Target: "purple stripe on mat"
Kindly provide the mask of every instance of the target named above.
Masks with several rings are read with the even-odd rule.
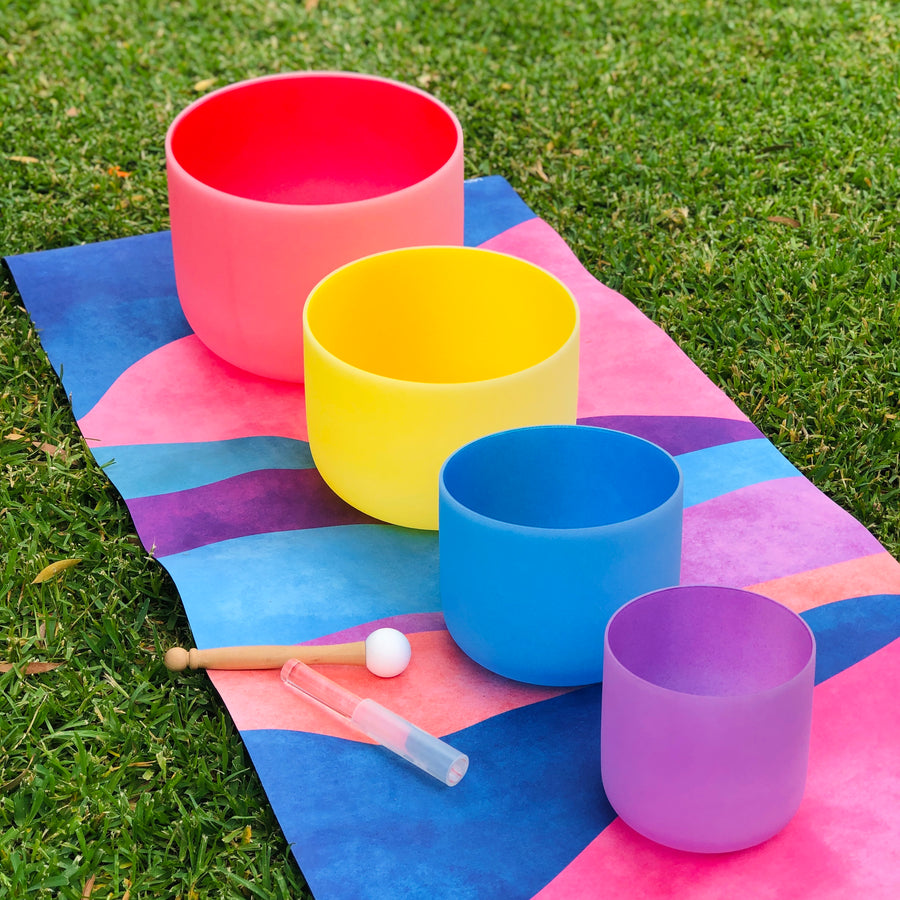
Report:
[[[154,548],[155,557],[162,557],[206,545],[247,535],[350,524],[374,523],[378,521],[350,506],[329,488],[315,469],[266,469],[247,473],[188,490],[128,500],[127,504],[144,546]]]
[[[764,437],[763,433],[751,422],[714,417],[676,416],[639,416],[616,415],[579,418],[579,424],[601,427],[622,431],[646,439],[660,446],[672,455],[677,455],[727,443]]]
[[[803,477],[797,476],[763,482],[734,491],[689,508],[684,511],[684,543],[681,578],[682,583],[747,586],[871,555],[884,550],[879,542],[856,520]]]

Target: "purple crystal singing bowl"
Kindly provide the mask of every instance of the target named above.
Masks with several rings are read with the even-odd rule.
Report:
[[[611,619],[606,629],[601,730],[601,766],[604,789],[612,806],[626,823],[648,838],[672,848],[702,852],[723,852],[754,846],[776,835],[796,813],[804,793],[808,761],[815,666],[815,638],[803,619],[778,602],[748,591],[714,586],[678,586],[648,593],[624,605]]]

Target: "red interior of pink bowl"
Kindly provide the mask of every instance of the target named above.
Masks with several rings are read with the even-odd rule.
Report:
[[[338,74],[323,74],[262,79],[235,86],[205,98],[186,110],[174,123],[171,136],[171,155],[190,176],[219,191],[253,200],[290,204],[326,204],[361,201],[407,188],[433,174],[448,162],[461,139],[453,115],[427,95],[390,82]]]

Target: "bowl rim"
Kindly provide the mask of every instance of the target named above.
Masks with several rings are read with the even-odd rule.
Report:
[[[458,158],[462,161],[464,134],[460,119],[448,105],[430,93],[416,86],[388,77],[358,72],[337,70],[298,70],[253,77],[225,85],[199,97],[179,111],[167,128],[164,141],[164,151],[166,166],[177,172],[180,177],[198,189],[216,197],[227,197],[236,202],[260,209],[319,210],[354,210],[361,206],[368,207],[391,201],[407,193],[421,190],[455,164]],[[397,190],[378,194],[373,197],[329,203],[286,203],[249,197],[219,189],[196,177],[181,164],[172,147],[175,132],[181,123],[199,108],[218,97],[266,82],[306,79],[328,79],[341,78],[373,82],[396,88],[404,92],[416,94],[428,100],[448,117],[456,133],[456,142],[447,159],[426,177]]]
[[[608,658],[612,660],[626,678],[640,683],[644,689],[670,697],[689,698],[691,702],[698,704],[726,704],[745,701],[749,698],[765,698],[788,690],[811,676],[814,681],[817,648],[815,634],[809,625],[801,615],[778,601],[759,592],[733,586],[708,583],[682,583],[652,590],[633,598],[625,603],[612,614],[604,630],[604,667]],[[619,615],[628,608],[654,595],[677,591],[687,591],[692,590],[714,590],[751,596],[783,611],[793,620],[795,625],[802,627],[809,639],[809,652],[804,662],[794,674],[767,688],[731,694],[711,694],[690,692],[661,685],[640,675],[622,661],[610,646],[609,633]]]
[[[684,474],[673,455],[658,445],[644,438],[614,429],[576,423],[549,423],[505,429],[483,435],[462,445],[445,459],[441,466],[439,474],[439,499],[471,518],[484,523],[494,529],[515,531],[527,534],[557,536],[561,538],[594,536],[598,533],[633,527],[672,502],[677,495],[683,497]],[[678,477],[673,490],[659,503],[644,513],[607,523],[574,527],[552,527],[514,523],[483,514],[462,503],[450,492],[445,483],[445,470],[457,454],[472,444],[516,431],[569,429],[586,430],[618,434],[652,447],[666,458],[674,467]]]
[[[376,252],[348,262],[322,277],[308,294],[302,310],[303,351],[304,367],[308,356],[306,349],[308,340],[317,352],[328,359],[331,364],[353,377],[368,380],[377,384],[403,386],[404,390],[428,392],[476,390],[479,386],[527,377],[532,373],[551,364],[570,349],[572,343],[579,343],[581,318],[579,305],[572,291],[562,280],[546,269],[534,263],[516,256],[487,248],[461,245],[438,244],[397,248]],[[433,250],[459,252],[466,255],[481,254],[504,258],[527,267],[555,281],[562,289],[562,293],[570,301],[574,314],[572,327],[566,338],[557,349],[531,365],[506,374],[473,381],[449,382],[425,382],[386,376],[352,364],[333,353],[317,338],[308,320],[309,311],[317,291],[328,281],[349,268],[383,257],[404,254],[416,254]]]

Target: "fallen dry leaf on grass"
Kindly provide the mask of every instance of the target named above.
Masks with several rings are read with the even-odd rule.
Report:
[[[32,582],[32,584],[42,583],[56,576],[62,572],[78,564],[82,561],[80,557],[71,559],[60,560],[50,564],[43,568],[37,575]]]
[[[65,461],[67,457],[66,451],[61,447],[45,442],[32,441],[34,447],[43,451],[52,457],[58,457],[60,460]]]
[[[62,663],[39,662],[27,663],[22,670],[22,674],[39,674],[54,670],[62,665]],[[6,662],[0,662],[0,673],[4,673],[10,671],[18,665]]]
[[[767,221],[777,224],[781,224],[793,227],[800,227],[801,223],[797,220],[791,217],[781,216],[767,216]]]
[[[33,447],[41,450],[54,457],[58,457],[64,461],[67,456],[66,451],[62,448],[45,441],[40,441],[34,440],[30,442]],[[4,440],[15,442],[27,440],[27,435],[14,431],[4,435]]]
[[[540,159],[538,159],[534,165],[526,170],[534,174],[546,183],[550,181],[544,170]]]

